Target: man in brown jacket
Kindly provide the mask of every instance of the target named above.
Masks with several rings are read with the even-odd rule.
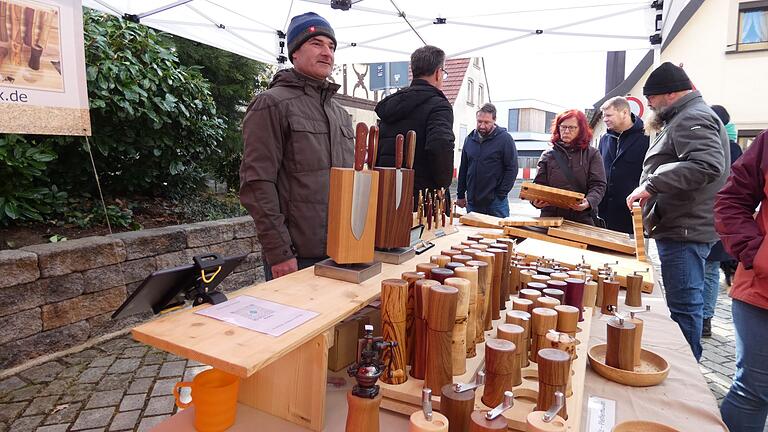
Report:
[[[327,217],[330,167],[352,167],[354,154],[353,129],[349,115],[333,98],[340,86],[327,81],[332,72],[336,42],[334,32],[327,21],[318,15],[311,12],[292,18],[287,33],[288,53],[294,68],[279,71],[273,79],[268,90],[254,97],[249,106],[243,124],[244,153],[240,171],[241,186],[240,199],[254,220],[262,250],[266,280],[277,278],[312,265],[326,256]]]

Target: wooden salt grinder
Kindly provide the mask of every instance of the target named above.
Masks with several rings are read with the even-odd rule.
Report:
[[[449,249],[447,250],[443,250],[441,251],[441,255],[443,255],[451,257],[451,259],[456,255],[460,255],[461,253],[461,251],[453,249]]]
[[[567,287],[565,294],[565,303],[578,308],[579,312],[579,321],[583,321],[582,309],[583,311],[583,299],[585,279],[569,278],[565,280]]]
[[[550,297],[546,296],[542,296],[537,299],[534,303],[534,308],[540,308],[538,307],[553,309],[561,303],[555,298]]]
[[[470,417],[470,425],[469,432],[484,432],[507,431],[508,425],[507,419],[501,415],[505,411],[514,405],[513,394],[511,391],[505,391],[503,403],[489,411],[473,411]]]
[[[634,371],[635,349],[635,333],[636,327],[633,323],[618,317],[613,317],[608,320],[607,327],[607,345],[605,361],[606,365],[616,368],[630,371]]]
[[[505,321],[509,324],[513,324],[523,328],[523,342],[521,345],[517,345],[516,355],[518,355],[520,367],[524,368],[529,366],[529,358],[528,354],[530,345],[530,326],[531,314],[525,311],[514,310],[510,311],[507,311]]]
[[[596,307],[602,308],[604,293],[604,281],[610,276],[598,271],[597,279],[596,277],[597,287],[596,301],[595,303]]]
[[[471,413],[474,408],[475,396],[475,388],[484,383],[482,376],[483,372],[480,370],[477,382],[473,384],[466,385],[462,384],[447,384],[441,388],[440,411],[448,418],[449,424],[449,432],[464,432],[468,430],[469,426]]]
[[[494,271],[490,309],[492,320],[496,320],[500,318],[501,301],[502,293],[502,282],[503,278],[505,253],[502,249],[490,248],[486,252],[494,254]]]
[[[643,282],[643,275],[638,275],[636,271],[634,274],[626,274],[626,283],[627,287],[625,299],[625,305],[633,307],[642,307],[641,293]]]
[[[513,389],[514,361],[516,346],[510,341],[498,339],[490,339],[486,341],[485,352],[485,384],[483,394],[481,400],[487,407],[494,407],[501,403],[504,399],[504,393]]]
[[[511,252],[508,246],[505,244],[497,242],[491,245],[491,248],[503,251],[502,262],[500,293],[499,294],[499,309],[501,310],[506,309],[506,303],[509,299],[510,295],[510,284],[511,280],[510,275],[510,260]]]
[[[406,308],[406,360],[408,365],[413,365],[414,341],[414,337],[415,333],[414,329],[415,307],[415,282],[418,280],[424,279],[424,274],[416,272],[404,272],[400,277],[408,283],[408,294]]]
[[[568,334],[555,331],[551,331],[547,335],[551,348],[558,349],[569,354],[572,362],[576,357],[576,339]],[[569,397],[573,394],[572,389],[572,374],[569,374],[565,396]]]
[[[584,287],[584,291],[583,306],[586,307],[594,308],[596,304],[596,298],[598,286],[597,282],[590,280],[585,283]]]
[[[443,285],[434,285],[429,288],[429,304],[427,308],[427,344],[426,373],[424,386],[428,388],[440,388],[444,385],[452,382],[452,355],[451,342],[459,294],[456,288]]]
[[[547,288],[547,284],[546,283],[538,282],[534,280],[534,281],[529,282],[526,287],[526,289],[528,289],[535,290],[539,292],[539,297],[543,296],[543,291]]]
[[[517,294],[520,288],[521,266],[518,261],[511,262],[510,271],[510,281],[509,286],[510,290],[509,295]]]
[[[521,269],[520,272],[518,291],[526,288],[528,283],[532,281],[532,276],[536,274],[535,270],[527,269]]]
[[[531,335],[532,341],[529,359],[534,362],[536,361],[538,351],[544,348],[548,348],[548,341],[546,338],[546,334],[551,330],[556,328],[557,324],[557,313],[554,309],[538,308],[534,308],[531,314]]]
[[[606,314],[611,314],[617,311],[619,287],[620,286],[619,282],[612,278],[604,280],[603,285],[603,297],[601,307],[601,313]]]
[[[441,255],[432,255],[430,258],[430,262],[444,268],[451,260],[451,256]]]
[[[463,267],[465,266],[465,264],[457,262],[448,262],[450,263],[446,264],[446,268],[455,272],[456,268]]]
[[[468,311],[469,306],[470,284],[469,280],[457,277],[445,278],[444,284],[458,289],[458,298],[455,319],[452,334],[452,372],[454,376],[459,375],[463,375],[466,371],[466,342]]]
[[[550,280],[547,285],[547,288],[543,292],[544,295],[558,299],[560,302],[560,304],[564,304],[565,300],[565,291],[567,288],[567,284],[562,281]]]
[[[524,328],[518,325],[514,324],[503,323],[498,325],[497,330],[497,338],[512,342],[516,348],[511,368],[512,368],[512,386],[518,386],[522,384],[522,380],[520,358],[518,354],[518,349],[521,353],[525,346],[524,339],[525,332]]]
[[[427,346],[427,313],[429,301],[429,293],[430,287],[440,285],[437,281],[426,279],[421,279],[414,282],[414,323],[413,327],[414,333],[414,343],[413,356],[410,373],[413,378],[424,380],[426,372]]]
[[[469,255],[461,254],[460,255],[456,255],[452,257],[452,261],[460,263],[465,264],[470,261],[473,260],[473,257]]]
[[[476,356],[476,345],[475,341],[477,320],[476,316],[477,310],[478,272],[477,267],[465,266],[454,269],[455,276],[461,278],[468,280],[470,284],[469,288],[465,343],[466,343],[466,358],[471,358]]]
[[[475,255],[477,260],[485,262],[487,265],[488,270],[487,285],[483,300],[483,306],[485,310],[483,317],[484,319],[482,330],[491,330],[492,326],[492,319],[493,315],[491,310],[494,287],[496,276],[495,254],[487,252],[480,252]]]
[[[384,351],[382,362],[387,366],[380,378],[383,382],[390,384],[403,384],[407,379],[406,369],[407,357],[406,353],[407,345],[406,326],[408,287],[408,282],[401,279],[386,279],[381,282],[381,307],[382,335],[384,340],[397,342],[396,346]]]
[[[538,375],[539,383],[538,396],[536,410],[541,411],[548,410],[556,401],[556,391],[565,394],[567,383],[570,376],[571,366],[571,359],[570,355],[563,351],[551,348],[548,348],[538,351]],[[568,420],[567,407],[564,399],[562,408],[556,413],[566,420]]]
[[[532,300],[521,298],[514,298],[512,301],[512,306],[513,310],[518,310],[527,312],[531,313],[534,304]]]
[[[555,404],[546,411],[534,411],[528,414],[526,418],[526,432],[566,432],[566,423],[564,419],[556,414],[564,403],[565,399],[565,395],[560,392],[555,392]]]
[[[556,330],[574,337],[578,329],[578,309],[569,305],[559,305],[554,308],[558,316]]]
[[[507,286],[507,298],[518,291],[519,279],[519,270],[516,276],[513,271],[513,267],[517,264],[518,260],[516,259],[517,255],[515,249],[517,241],[513,239],[505,238],[499,238],[496,242],[507,246],[509,266],[508,265],[509,273],[509,278]]]
[[[542,295],[541,292],[536,289],[529,288],[525,288],[519,291],[519,298],[525,299],[527,300],[534,301],[540,297]]]
[[[553,280],[566,281],[564,280],[570,277],[567,273],[561,272],[555,272],[550,275],[551,279]]]
[[[431,270],[440,267],[436,264],[432,263],[420,263],[416,265],[416,272],[419,272],[424,274],[425,279],[432,279],[431,274]]]
[[[474,340],[475,344],[484,342],[485,338],[484,332],[485,330],[485,305],[486,293],[490,286],[490,276],[491,268],[486,261],[474,260],[467,262],[467,265],[477,268],[478,272],[478,279],[475,316],[475,336]]]
[[[361,397],[353,395],[351,390],[347,392],[348,414],[347,413],[345,432],[355,432],[364,431],[379,432],[379,411],[382,398],[381,392],[373,398]]]
[[[634,360],[633,362],[635,367],[639,367],[641,364],[642,340],[643,331],[644,325],[644,321],[637,317],[638,312],[630,312],[630,317],[631,317],[629,321],[635,325],[634,353]],[[646,311],[650,311],[650,306],[646,306]]]
[[[449,278],[454,276],[454,271],[450,270],[440,267],[431,270],[431,279],[435,280],[442,284],[444,283],[445,279]]]
[[[449,432],[449,419],[444,415],[437,412],[433,412],[431,400],[431,389],[427,388],[422,388],[422,410],[414,412],[410,417],[409,432]],[[441,408],[442,410],[442,401]]]

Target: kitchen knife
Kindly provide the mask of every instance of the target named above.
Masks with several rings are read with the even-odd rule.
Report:
[[[372,125],[369,130],[368,141],[368,156],[367,160],[368,165],[368,169],[373,169],[376,164],[378,145],[379,133],[379,129],[376,125]]]
[[[365,229],[371,186],[371,174],[362,172],[366,158],[367,145],[366,140],[368,133],[368,129],[365,123],[357,123],[356,132],[354,169],[353,190],[351,217],[351,227],[353,235],[357,240],[361,239]]]
[[[428,230],[432,230],[432,222],[433,216],[432,218],[433,202],[431,194],[432,193],[427,193],[426,215],[427,219],[427,226]]]
[[[403,161],[404,143],[404,136],[401,134],[397,134],[395,141],[395,161],[396,177],[395,196],[395,209],[398,209],[400,206],[402,195],[402,189],[403,175],[401,170]]]
[[[414,130],[409,130],[406,135],[406,149],[407,147],[406,153],[405,164],[407,169],[413,169],[415,154],[416,138],[416,134]]]

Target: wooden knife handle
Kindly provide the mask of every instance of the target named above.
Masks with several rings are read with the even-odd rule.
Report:
[[[356,131],[354,163],[354,168],[357,172],[363,170],[364,163],[366,162],[366,158],[367,144],[366,140],[368,132],[368,129],[365,123],[361,122],[356,125]]]
[[[379,132],[379,128],[373,124],[370,128],[368,138],[368,168],[371,169],[375,168],[376,163],[378,147]]]
[[[395,141],[395,168],[398,169],[402,168],[404,152],[404,136],[401,134],[397,134]]]
[[[409,130],[406,135],[407,154],[405,164],[406,162],[406,168],[411,169],[413,168],[414,160],[415,156],[416,134],[414,130]]]

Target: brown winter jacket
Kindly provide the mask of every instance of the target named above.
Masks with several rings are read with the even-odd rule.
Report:
[[[331,167],[352,167],[354,155],[353,130],[349,114],[333,98],[340,86],[326,81],[318,81],[305,76],[293,69],[278,71],[273,79],[268,90],[255,96],[248,107],[243,123],[244,154],[240,170],[241,187],[240,198],[254,220],[265,259],[272,266],[296,256],[302,258],[318,258],[326,256],[327,212],[329,192],[329,175]]]
[[[553,147],[542,154],[539,161],[534,183],[583,193],[590,206],[587,210],[577,211],[550,206],[541,209],[541,216],[558,217],[564,217],[565,219],[590,225],[594,225],[591,214],[592,210],[597,208],[602,199],[606,189],[606,177],[602,158],[596,148],[590,146],[583,150],[570,147],[557,142]],[[560,168],[554,156],[555,151],[559,152],[568,163],[578,184],[572,185],[567,176]]]

